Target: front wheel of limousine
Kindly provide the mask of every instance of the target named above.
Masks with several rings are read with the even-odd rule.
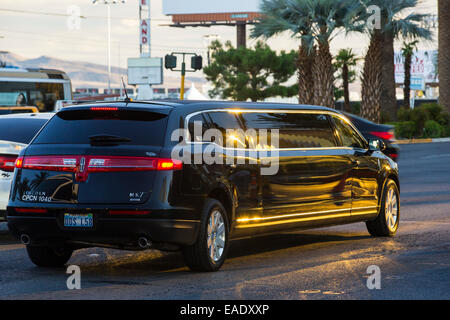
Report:
[[[229,223],[226,211],[221,203],[214,199],[207,199],[204,206],[202,214],[201,225],[197,240],[193,245],[185,247],[183,250],[185,261],[189,268],[194,271],[216,271],[220,269],[226,258],[228,250],[228,241]]]
[[[397,184],[393,180],[389,179],[386,183],[383,193],[381,205],[379,215],[375,220],[366,222],[367,229],[372,236],[383,237],[395,236],[399,226],[400,213],[399,190]]]

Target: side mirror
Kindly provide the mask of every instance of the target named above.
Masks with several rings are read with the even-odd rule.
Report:
[[[376,139],[369,139],[369,150],[372,151],[382,151],[386,149],[386,145],[385,144],[382,140]]]

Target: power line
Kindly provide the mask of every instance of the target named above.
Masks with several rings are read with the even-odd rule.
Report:
[[[54,38],[60,38],[59,42],[68,42],[74,44],[74,41],[78,41],[79,43],[86,42],[96,42],[88,45],[100,46],[106,46],[106,41],[89,38],[83,38],[62,36],[52,35],[47,35],[39,33],[24,31],[13,31],[2,29],[0,31],[7,33],[16,33],[24,35],[30,35],[30,38],[21,38],[21,39],[37,41],[43,41],[40,39],[50,39],[54,41]],[[194,47],[174,46],[152,45],[152,47],[161,49],[161,52],[163,49],[172,50],[184,49],[189,50],[204,50],[204,47]],[[124,42],[116,40],[115,39],[114,43],[119,44],[123,47],[131,48],[135,48],[138,40],[136,40],[136,43]],[[14,36],[15,38],[20,39],[20,37]],[[41,38],[39,39],[35,37],[37,36]],[[71,47],[70,50],[74,50]]]
[[[15,9],[10,9],[0,8],[0,11],[21,14],[45,15],[47,16],[72,17],[72,15],[71,14],[63,13],[47,12],[37,11],[21,10]],[[88,18],[97,19],[105,19],[108,17],[98,16],[90,16],[80,15],[79,17],[83,19],[90,19]],[[111,17],[111,19],[122,20],[138,20],[138,18],[122,17]],[[172,20],[168,19],[158,19],[152,18],[153,21],[171,22],[170,21]]]

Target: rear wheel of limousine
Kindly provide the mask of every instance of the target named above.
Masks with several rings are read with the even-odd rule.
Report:
[[[65,265],[69,260],[72,256],[73,250],[66,247],[55,247],[39,246],[27,245],[26,249],[29,257],[32,262],[36,265],[40,267],[61,267]]]
[[[191,270],[196,271],[216,271],[220,269],[226,258],[228,250],[228,241],[229,223],[225,208],[223,206],[220,202],[214,199],[206,199],[203,210],[199,233],[197,240],[193,245],[183,248],[183,253],[186,263]]]
[[[382,200],[379,215],[375,220],[366,222],[367,229],[372,236],[383,237],[395,236],[399,226],[400,213],[399,190],[397,184],[393,180],[389,179],[387,182],[383,191]]]

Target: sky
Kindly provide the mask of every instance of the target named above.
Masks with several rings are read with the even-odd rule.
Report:
[[[44,55],[66,60],[79,61],[87,61],[107,65],[107,32],[106,5],[102,4],[93,5],[91,0],[0,0],[0,51],[7,51],[28,58],[34,58]],[[235,28],[231,27],[197,28],[187,28],[183,29],[164,26],[171,23],[171,18],[162,14],[162,0],[149,0],[151,4],[152,28],[152,56],[161,57],[172,51],[186,51],[204,54],[206,49],[205,35],[211,34],[218,35],[222,41],[230,40],[235,43]],[[112,59],[112,65],[126,68],[127,57],[139,57],[138,0],[127,0],[125,4],[120,3],[111,5],[111,23],[112,37],[111,41]],[[365,36],[357,35],[340,35],[332,41],[332,50],[334,54],[341,48],[352,48],[359,54],[364,54],[368,44],[368,40]],[[288,34],[284,34],[267,42],[275,50],[289,50],[298,48],[299,40],[291,38]],[[80,10],[80,14],[86,18],[80,19],[79,28],[69,28],[67,13],[75,8]],[[437,0],[423,0],[417,11],[432,13],[437,13]],[[420,44],[420,49],[434,49],[437,45],[437,40]],[[254,44],[256,40],[249,39],[248,46]],[[397,48],[402,43],[396,43]]]

